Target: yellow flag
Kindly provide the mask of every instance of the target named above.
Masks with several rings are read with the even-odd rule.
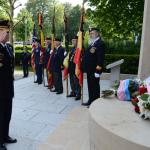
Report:
[[[42,30],[41,31],[41,47],[44,48],[44,34]]]

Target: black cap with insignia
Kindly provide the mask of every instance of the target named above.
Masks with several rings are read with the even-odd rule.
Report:
[[[77,35],[72,38],[73,39],[78,39],[78,36]]]
[[[9,20],[4,20],[0,19],[0,28],[9,28],[10,27],[10,23]]]
[[[56,41],[62,42],[60,41],[62,41],[60,37],[56,37],[55,40]]]
[[[46,40],[52,40],[51,37],[46,37],[45,41]]]
[[[94,27],[90,28],[89,27],[89,32],[95,31],[99,32],[99,29]]]
[[[40,41],[37,37],[33,37],[33,41],[36,42],[40,42]]]

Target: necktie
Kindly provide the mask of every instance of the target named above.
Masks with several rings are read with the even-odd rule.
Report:
[[[11,58],[12,56],[12,51],[11,53],[9,46],[8,48],[7,44],[5,44],[6,49],[10,56]]]

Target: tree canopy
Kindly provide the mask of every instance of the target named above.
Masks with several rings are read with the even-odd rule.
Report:
[[[96,0],[88,0],[91,7],[93,7],[93,9],[89,9],[88,12],[90,20],[92,20],[92,25],[95,25],[100,28],[101,31],[103,35],[103,37],[109,38],[126,39],[132,39],[136,36],[141,36],[142,26],[143,21],[144,1],[142,0]]]

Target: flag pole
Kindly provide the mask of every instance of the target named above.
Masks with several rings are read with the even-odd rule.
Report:
[[[43,54],[44,52],[44,39],[43,26],[43,17],[41,12],[39,13],[38,14],[38,23],[40,30],[40,36],[41,42],[40,40],[42,54],[45,55]],[[42,65],[42,76],[44,88],[46,86],[45,83],[45,76],[44,69],[44,65]],[[44,59],[44,55],[43,58],[39,60],[42,62],[43,60],[42,59]]]
[[[69,51],[69,45],[68,32],[68,19],[66,14],[65,7],[64,8],[64,35],[65,43],[65,47],[66,51]],[[66,96],[70,95],[69,94],[68,83],[68,75],[67,73],[66,82]],[[67,68],[66,67],[66,69],[67,69]]]
[[[55,0],[54,2],[54,11],[53,9],[54,13],[53,11],[52,24],[52,40],[51,49],[52,53],[50,55],[47,67],[48,73],[48,86],[50,90],[50,92],[53,87],[53,75],[51,69],[51,64],[50,66],[51,62],[52,55],[54,51],[54,47],[55,33]]]
[[[34,55],[34,51],[33,40],[35,36],[36,38],[36,33],[35,20],[33,16],[32,20],[33,18],[34,26],[33,30],[32,43],[32,51],[31,60],[31,64],[33,71],[34,76],[33,77],[35,83],[36,71],[35,73],[35,68]]]
[[[85,19],[84,21],[84,19],[85,15],[84,17],[85,13],[85,8],[84,7],[86,0],[83,0],[81,12],[81,23],[80,30],[83,30],[82,35],[82,39],[83,37],[82,42],[82,50],[83,48],[82,52],[83,54],[84,47],[84,43],[83,45],[84,41],[84,29],[83,28]],[[83,89],[84,85],[84,72],[82,76],[83,76],[83,82],[81,86],[81,104],[83,104],[84,98],[84,90]]]

